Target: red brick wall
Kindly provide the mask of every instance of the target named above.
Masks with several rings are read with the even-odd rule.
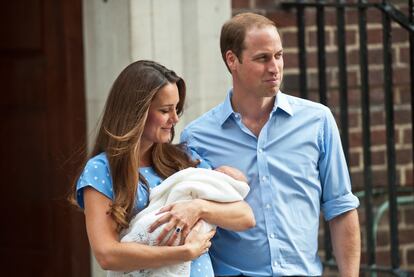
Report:
[[[411,126],[409,53],[408,33],[393,22],[392,29],[393,78],[396,158],[397,182],[400,187],[413,187],[413,182]],[[368,49],[371,125],[371,151],[373,182],[375,188],[387,187],[387,170],[386,137],[383,84],[382,18],[380,12],[376,10],[369,10],[367,17]],[[346,41],[349,114],[350,169],[354,192],[363,190],[363,170],[362,127],[360,93],[359,48],[358,15],[357,11],[347,9],[345,17],[346,23]],[[288,11],[282,10],[277,4],[282,1],[260,0],[232,0],[233,14],[248,11],[262,14],[275,21],[277,25],[283,42],[285,67],[283,89],[287,94],[299,95],[299,79],[296,16],[295,10]],[[327,70],[328,104],[337,119],[339,126],[339,108],[337,54],[336,10],[326,8],[325,20],[326,24],[325,31],[326,58]],[[316,10],[308,9],[305,15],[308,83],[308,91],[310,99],[318,101],[317,42]],[[399,206],[399,218],[400,254],[403,269],[414,271],[414,203],[404,206]],[[377,237],[377,265],[390,265],[389,257],[390,245],[389,239],[388,212],[382,218]],[[363,199],[361,199],[360,218],[363,235],[365,218],[363,207]],[[374,199],[376,208],[385,201],[386,195]],[[407,7],[400,6],[401,10],[407,15]]]

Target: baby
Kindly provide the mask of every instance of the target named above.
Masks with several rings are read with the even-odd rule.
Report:
[[[248,182],[246,176],[239,170],[233,167],[227,166],[220,166],[213,170],[220,172],[221,172],[239,181],[245,182],[246,183]]]
[[[166,179],[158,186],[152,189],[150,195],[150,202],[148,206],[134,217],[130,223],[130,227],[121,234],[121,242],[136,242],[149,245],[157,245],[157,239],[163,228],[163,224],[151,233],[148,232],[149,226],[163,214],[156,214],[164,206],[182,201],[189,201],[195,199],[202,199],[220,202],[228,202],[241,201],[247,196],[249,189],[246,178],[243,173],[236,169],[228,166],[221,166],[214,170],[210,170],[201,168],[189,168],[180,171],[172,175]],[[145,269],[129,272],[119,272],[109,271],[107,276],[153,276],[163,276],[178,277],[189,276],[191,262],[185,262],[176,265],[163,267],[154,269]],[[207,232],[216,227],[206,222],[202,221],[200,232]],[[177,245],[181,242],[178,238],[173,245]]]

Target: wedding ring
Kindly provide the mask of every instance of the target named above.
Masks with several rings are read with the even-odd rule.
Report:
[[[176,227],[175,231],[177,234],[181,232],[181,228],[180,227]]]

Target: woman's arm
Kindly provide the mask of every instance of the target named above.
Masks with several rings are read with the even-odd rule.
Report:
[[[116,223],[107,212],[112,201],[99,192],[89,186],[83,189],[84,197],[86,225],[89,241],[94,254],[98,262],[104,270],[119,270],[126,271],[147,268],[155,268],[192,260],[206,252],[211,244],[210,239],[214,235],[214,231],[204,234],[200,234],[197,230],[190,233],[186,240],[184,245],[178,246],[149,246],[137,243],[123,243],[119,242],[119,236],[116,230]]]
[[[178,227],[181,229],[181,235],[185,238],[190,232],[197,221],[202,219],[209,223],[213,224],[225,229],[229,229],[235,231],[242,231],[251,228],[255,226],[255,220],[253,212],[249,205],[244,201],[239,201],[227,203],[222,203],[199,199],[186,202],[181,202],[169,205],[161,209],[160,212],[166,213],[162,216],[151,225],[149,231],[153,231],[163,224],[167,223],[157,239],[160,243],[170,232],[170,231]],[[179,233],[174,233],[167,242],[166,245],[171,245],[176,239]]]
[[[149,231],[152,232],[163,224],[167,223],[157,239],[160,242],[164,241],[165,237],[174,229],[178,227],[181,229],[181,234],[173,232],[173,234],[165,244],[170,246],[177,238],[180,234],[184,239],[196,222],[201,219],[225,229],[229,229],[235,231],[242,231],[254,227],[256,223],[253,212],[249,205],[244,201],[227,202],[225,203],[198,199],[187,202],[182,202],[169,205],[161,209],[159,213],[166,213],[162,216],[151,225]],[[235,179],[243,182],[247,182],[245,175],[238,169],[228,166],[221,166],[215,169],[215,170],[223,173]]]

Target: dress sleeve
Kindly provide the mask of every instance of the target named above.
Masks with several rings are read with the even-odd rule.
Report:
[[[189,149],[189,153],[190,153],[192,159],[194,160],[198,160],[201,162],[196,166],[199,168],[212,169],[212,167],[207,160],[203,159],[195,150]]]
[[[77,182],[77,199],[78,205],[82,208],[84,208],[83,189],[89,186],[93,188],[101,193],[110,199],[113,199],[113,190],[111,176],[110,178],[109,164],[105,156],[101,154],[90,159],[85,166],[85,167]]]

